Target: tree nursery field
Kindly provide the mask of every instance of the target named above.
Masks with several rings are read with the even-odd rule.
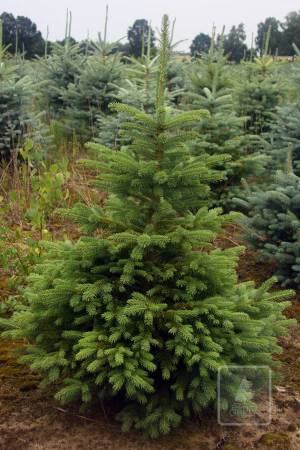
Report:
[[[0,449],[131,449],[183,449],[228,450],[249,449],[300,450],[300,168],[300,51],[296,38],[281,58],[275,56],[274,23],[260,24],[257,47],[249,49],[242,43],[233,46],[234,36],[242,36],[242,26],[234,27],[228,35],[213,30],[212,36],[198,35],[191,47],[191,55],[179,55],[174,42],[174,25],[165,14],[159,34],[143,19],[128,30],[128,44],[110,43],[107,37],[107,14],[104,29],[97,41],[76,42],[71,36],[72,15],[68,13],[65,39],[61,42],[36,41],[30,53],[16,41],[15,50],[8,43],[8,14],[1,15],[0,32]]]

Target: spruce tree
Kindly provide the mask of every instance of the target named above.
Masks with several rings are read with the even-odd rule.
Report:
[[[187,61],[176,60],[174,57],[170,62],[167,73],[167,88],[170,98],[171,105],[175,105],[175,107],[179,107],[182,101],[185,85],[186,68],[188,64]]]
[[[246,199],[251,189],[256,190],[257,185],[260,185],[260,189],[267,189],[271,178],[279,168],[274,156],[275,143],[274,140],[275,134],[274,130],[277,120],[276,116],[278,105],[282,103],[284,99],[286,90],[283,75],[274,62],[273,58],[269,53],[269,45],[271,33],[270,27],[265,37],[263,51],[261,56],[245,62],[238,75],[239,79],[235,92],[236,108],[238,114],[243,114],[246,118],[244,129],[244,134],[250,138],[247,147],[247,153],[255,155],[255,161],[259,163],[252,168],[252,174],[248,177],[243,177],[242,184],[246,182],[247,186],[247,190],[236,188],[232,193],[232,198],[234,196]],[[231,204],[235,203],[234,209],[239,204],[233,200]]]
[[[66,127],[84,143],[91,139],[96,137],[98,133],[97,126],[97,121],[100,115],[105,116],[109,113],[108,106],[116,98],[122,78],[122,67],[119,53],[115,51],[115,44],[111,44],[107,40],[108,8],[106,8],[106,14],[103,38],[99,32],[98,41],[91,43],[91,54],[87,56],[84,64],[79,69],[79,73],[75,80],[69,83],[63,97],[66,103]]]
[[[272,126],[273,134],[272,145],[269,151],[273,164],[274,169],[280,169],[285,162],[286,156],[289,146],[293,148],[292,156],[294,173],[300,176],[300,99],[299,95],[300,83],[300,50],[295,46],[295,51],[298,57],[291,70],[289,67],[290,74],[287,74],[292,91],[293,101],[284,105],[277,107],[275,118],[276,120]]]
[[[153,57],[151,50],[151,29],[149,26],[147,41],[143,42],[142,53],[139,57],[123,57],[125,63],[122,68],[123,76],[119,83],[110,85],[115,89],[113,94],[116,100],[126,103],[148,113],[153,113],[155,106],[155,94],[158,65],[158,57]],[[121,124],[127,117],[125,113],[121,113],[115,112],[113,115],[99,114],[97,118],[97,124],[98,136],[95,141],[115,149],[118,149],[128,141],[120,136]]]
[[[158,56],[152,56],[152,39],[151,28],[149,26],[147,40],[143,43],[141,55],[138,57],[125,57],[125,61],[127,62],[124,86],[122,86],[119,93],[119,97],[122,102],[129,104],[147,112],[153,112],[155,108],[155,97],[156,83],[158,68]]]
[[[246,118],[237,115],[235,110],[234,91],[235,87],[231,67],[224,52],[222,35],[217,38],[214,30],[209,51],[201,55],[193,64],[189,76],[189,81],[187,85],[186,102],[186,108],[205,108],[210,114],[201,119],[195,129],[199,132],[199,137],[193,143],[191,147],[193,154],[198,155],[206,153],[213,155],[227,154],[230,158],[221,167],[225,173],[225,179],[214,188],[215,201],[224,203],[230,194],[233,187],[240,185],[241,178],[258,172],[263,164],[263,158],[251,148],[258,142],[254,135],[245,135],[244,129]]]
[[[300,244],[299,240],[300,218],[300,178],[295,175],[292,170],[292,158],[290,152],[288,160],[288,166],[287,171],[280,171],[273,178],[272,182],[267,189],[254,188],[249,192],[246,199],[235,200],[245,212],[245,216],[243,221],[245,225],[245,236],[250,245],[255,249],[257,249],[262,260],[275,265],[276,275],[283,286],[294,286],[299,288],[300,284]]]
[[[123,78],[119,85],[111,84],[111,87],[116,89],[115,93],[113,94],[118,101],[135,107],[147,113],[154,113],[155,109],[155,97],[158,68],[158,56],[152,56],[151,35],[151,29],[149,26],[147,39],[143,43],[141,55],[138,58],[133,56],[123,58],[126,63],[123,68]],[[122,121],[126,120],[126,113],[116,113],[112,117],[105,114],[98,115],[98,137],[95,141],[114,148],[119,148],[123,144],[129,142],[120,135],[120,128]],[[167,81],[165,91],[165,99],[169,107],[174,107],[179,101],[180,96],[183,91],[180,82],[179,69],[174,60],[169,62],[167,69]]]
[[[35,152],[35,160],[41,159],[50,147],[52,142],[48,127],[44,123],[43,112],[36,112],[34,104],[37,94],[37,86],[29,75],[25,74],[25,69],[19,71],[19,67],[13,59],[8,59],[6,49],[2,43],[2,24],[0,20],[0,159],[10,159],[13,152],[17,154],[19,150],[29,138],[32,141]]]
[[[151,29],[149,26],[148,33],[148,37],[142,48],[142,52],[139,58],[133,57],[129,57],[125,58],[128,64],[126,67],[125,83],[121,88],[118,97],[123,103],[132,105],[148,113],[153,113],[155,110],[155,100],[156,84],[158,68],[158,56],[153,56],[151,50]],[[182,93],[183,83],[181,77],[184,74],[180,72],[179,64],[170,56],[170,60],[167,69],[167,81],[165,87],[165,100],[170,106],[174,103],[178,103],[178,98]],[[171,37],[174,34],[175,20],[172,28]],[[178,44],[174,43],[172,49]]]
[[[42,82],[42,90],[45,100],[45,107],[50,119],[62,119],[65,115],[65,111],[68,105],[66,98],[66,94],[68,86],[76,81],[85,62],[85,55],[83,55],[79,44],[73,42],[71,37],[72,17],[71,13],[67,12],[66,29],[65,38],[62,44],[57,42],[51,45],[52,49],[51,54],[39,60],[41,61],[40,79]]]
[[[7,48],[3,44],[3,24],[0,20],[0,114],[0,150],[1,158],[6,157],[6,158],[10,157],[10,153],[17,143],[18,139],[18,135],[20,132],[20,114],[18,110],[20,106],[23,91],[21,85],[18,90],[16,83],[16,67],[8,61],[6,55]]]
[[[276,121],[273,126],[273,135],[272,144],[269,149],[268,152],[272,160],[272,166],[275,171],[284,165],[287,151],[290,145],[293,149],[293,165],[295,174],[300,175],[300,109],[299,100],[298,101],[277,108]]]
[[[28,306],[0,323],[10,329],[3,336],[26,340],[25,354],[21,360],[43,374],[45,381],[55,382],[58,389],[56,398],[64,403],[78,399],[87,403],[100,398],[118,397],[122,408],[118,415],[124,430],[134,427],[145,431],[152,437],[168,432],[180,423],[183,417],[198,413],[210,404],[216,404],[217,372],[220,366],[227,366],[228,399],[234,397],[242,379],[231,370],[230,364],[261,364],[273,366],[272,353],[281,351],[276,338],[286,333],[289,322],[282,313],[288,303],[278,301],[290,296],[290,291],[271,293],[267,292],[274,280],[269,280],[256,290],[252,282],[238,283],[236,268],[239,249],[215,249],[212,242],[224,222],[230,218],[221,215],[220,210],[203,207],[211,182],[219,179],[220,175],[213,167],[221,162],[222,156],[191,156],[185,144],[195,136],[189,129],[204,113],[200,110],[173,115],[165,105],[166,72],[170,47],[167,16],[163,17],[155,112],[149,115],[129,105],[113,104],[112,110],[125,113],[132,119],[122,124],[123,131],[132,142],[118,152],[93,143],[89,147],[98,154],[98,160],[85,161],[85,165],[99,171],[94,185],[110,194],[104,207],[79,205],[63,213],[80,225],[85,235],[77,241],[46,243],[48,250],[31,275],[26,295]],[[221,408],[229,408],[225,399]],[[247,408],[252,402],[245,400]]]
[[[270,28],[265,38],[265,45],[261,56],[254,58],[254,62],[245,62],[244,68],[245,68],[244,76],[239,78],[241,79],[236,92],[237,104],[237,113],[248,118],[245,127],[245,132],[260,136],[268,139],[272,125],[275,121],[276,108],[279,104],[284,93],[284,87],[281,81],[278,73],[275,69],[273,58],[269,53],[269,45],[271,30]]]
[[[121,81],[121,66],[120,59],[118,54],[108,55],[101,55],[95,54],[88,57],[75,83],[70,83],[64,97],[67,105],[66,110],[66,127],[74,134],[84,142],[94,138],[97,134],[97,121],[100,114],[105,115],[109,113],[108,106],[116,97],[118,90],[117,86]]]

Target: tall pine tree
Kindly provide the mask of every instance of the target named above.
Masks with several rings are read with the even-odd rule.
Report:
[[[166,73],[170,49],[168,17],[163,17],[155,112],[146,114],[129,105],[114,104],[111,109],[128,114],[132,119],[122,124],[124,132],[132,142],[118,152],[96,144],[90,146],[98,155],[99,159],[84,162],[87,166],[99,171],[95,185],[110,194],[104,207],[78,205],[64,214],[79,224],[86,235],[76,242],[47,243],[49,250],[31,275],[26,295],[29,306],[8,320],[1,320],[2,325],[10,328],[4,336],[24,339],[27,343],[22,361],[43,374],[46,381],[55,382],[59,389],[55,397],[63,402],[79,399],[84,402],[117,396],[123,408],[118,415],[125,431],[132,427],[144,430],[152,437],[168,432],[186,416],[199,412],[211,404],[216,404],[218,367],[226,365],[227,398],[220,407],[228,409],[228,399],[234,397],[241,383],[241,378],[230,369],[230,364],[261,364],[273,366],[272,353],[281,351],[276,338],[285,333],[290,322],[281,314],[288,303],[278,301],[290,295],[290,291],[267,293],[273,279],[255,290],[253,282],[238,284],[236,271],[238,249],[216,250],[211,243],[226,219],[218,209],[208,210],[201,206],[207,197],[208,184],[221,176],[212,167],[221,162],[222,156],[200,156],[191,158],[185,143],[195,136],[189,129],[203,114],[202,110],[173,115],[165,106]],[[249,408],[252,402],[245,400]]]

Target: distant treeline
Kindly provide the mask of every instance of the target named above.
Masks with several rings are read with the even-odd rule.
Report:
[[[300,47],[300,11],[289,12],[283,23],[274,17],[268,17],[265,21],[258,24],[256,37],[252,39],[252,45],[249,47],[246,42],[246,36],[244,24],[242,23],[236,26],[232,26],[228,33],[224,32],[222,36],[225,51],[229,56],[229,60],[236,62],[240,61],[251,54],[261,54],[264,44],[265,37],[271,28],[271,32],[269,46],[269,50],[272,55],[287,56],[292,56],[294,52],[293,47],[293,43]],[[0,16],[3,26],[3,43],[9,53],[14,54],[18,52],[23,54],[25,58],[31,59],[37,56],[41,56],[52,51],[53,43],[43,38],[42,34],[37,28],[36,24],[32,22],[29,18],[22,16],[14,17],[12,13],[3,12]],[[156,35],[146,19],[137,19],[132,26],[128,28],[127,39],[124,43],[117,42],[115,48],[128,56],[135,56],[137,57],[141,55],[150,34],[151,38],[151,52],[156,53]],[[206,51],[210,46],[212,37],[205,33],[201,32],[193,39],[190,49],[191,56],[196,56]],[[87,51],[89,44],[89,39],[79,42],[83,52]],[[77,41],[73,38],[71,38],[73,43]],[[63,39],[60,43],[64,43]]]

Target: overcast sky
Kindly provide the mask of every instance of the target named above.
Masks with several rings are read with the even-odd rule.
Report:
[[[78,40],[86,38],[88,31],[91,38],[96,37],[98,31],[103,29],[105,5],[109,4],[109,40],[114,41],[126,35],[127,29],[136,19],[143,18],[149,20],[154,28],[159,27],[162,15],[167,12],[172,20],[176,17],[176,40],[188,39],[179,48],[183,50],[188,48],[193,37],[200,32],[210,33],[214,23],[219,31],[224,24],[227,30],[233,25],[243,22],[250,42],[252,33],[256,33],[257,23],[269,16],[273,16],[282,20],[288,12],[300,9],[300,0],[294,0],[163,0],[0,0],[0,13],[6,11],[14,14],[27,16],[33,20],[44,36],[48,25],[50,30],[50,40],[63,39],[65,26],[65,13],[67,8],[71,9],[73,16],[73,22],[72,35]]]

